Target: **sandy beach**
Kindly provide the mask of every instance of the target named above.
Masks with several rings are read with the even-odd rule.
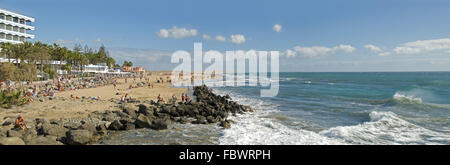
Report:
[[[36,99],[31,103],[21,106],[17,106],[10,109],[2,109],[0,112],[0,123],[13,120],[21,113],[25,120],[29,120],[37,118],[43,118],[49,120],[54,120],[62,118],[83,118],[88,117],[89,113],[96,111],[101,112],[108,110],[113,111],[120,110],[117,104],[123,94],[127,94],[133,98],[142,101],[156,100],[159,94],[166,99],[171,98],[174,93],[178,97],[180,97],[182,93],[186,93],[188,89],[182,88],[169,87],[173,84],[166,81],[162,83],[155,83],[161,77],[166,80],[167,76],[160,76],[160,74],[169,72],[159,71],[161,72],[153,72],[152,75],[147,77],[154,84],[153,88],[146,86],[130,89],[126,89],[131,85],[135,85],[140,82],[145,82],[145,79],[136,78],[136,82],[133,82],[133,78],[127,78],[128,82],[125,84],[125,78],[117,79],[119,83],[115,90],[113,85],[109,85],[95,88],[82,89],[78,90],[58,92],[54,95],[56,99],[51,100],[43,98],[43,102]],[[84,95],[85,98],[94,97],[99,97],[99,100],[81,99]],[[74,99],[70,96],[79,97],[80,99]],[[122,95],[115,95],[119,93]]]

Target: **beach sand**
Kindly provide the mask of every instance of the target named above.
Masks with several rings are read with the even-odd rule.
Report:
[[[167,76],[161,74],[169,72],[160,72],[152,72],[152,76],[147,76],[153,84],[155,88],[150,88],[147,86],[129,89],[126,89],[131,85],[135,85],[141,81],[140,78],[136,78],[136,83],[133,83],[133,78],[128,78],[128,83],[125,83],[125,79],[118,79],[119,84],[117,85],[116,89],[111,85],[101,87],[60,92],[55,94],[55,98],[60,98],[51,100],[46,99],[42,102],[36,99],[31,103],[22,106],[14,107],[10,109],[0,109],[0,123],[14,119],[21,113],[25,120],[31,120],[37,118],[43,118],[48,120],[64,118],[83,118],[88,117],[89,114],[94,111],[103,112],[107,110],[113,111],[120,110],[117,103],[120,99],[122,95],[116,95],[116,93],[124,94],[126,93],[133,98],[142,101],[156,100],[159,93],[166,101],[170,99],[174,93],[179,100],[181,95],[188,92],[186,88],[181,88],[169,87],[173,84],[167,82]],[[100,100],[80,99],[74,99],[70,97],[71,95],[79,97],[100,97]],[[156,80],[161,77],[164,79],[164,83],[156,83]],[[145,82],[144,77],[141,82]]]

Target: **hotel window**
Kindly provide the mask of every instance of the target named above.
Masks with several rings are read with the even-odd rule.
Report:
[[[12,26],[10,25],[6,25],[6,30],[12,30]]]
[[[24,28],[20,28],[20,32],[23,33],[25,33],[26,30]]]
[[[6,20],[11,21],[12,21],[12,17],[10,16],[6,16]]]
[[[13,22],[18,23],[19,21],[20,20],[16,17],[14,17],[13,20]]]
[[[5,38],[5,34],[4,33],[0,33],[0,39],[4,39]]]
[[[19,37],[17,36],[13,36],[13,40],[16,41],[20,40],[19,39]]]
[[[5,29],[5,26],[7,25],[3,24],[0,24],[0,29]]]
[[[0,14],[0,19],[5,19],[5,15],[4,14]]]
[[[23,19],[21,19],[20,22],[20,24],[25,24],[25,20]]]
[[[8,40],[12,40],[12,35],[8,34],[6,36],[7,41]]]
[[[18,32],[19,32],[19,27],[13,27],[13,31]]]
[[[19,38],[21,42],[24,42],[25,41],[25,37],[20,36],[22,37]]]

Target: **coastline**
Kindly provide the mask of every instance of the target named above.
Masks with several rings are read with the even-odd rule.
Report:
[[[154,88],[140,87],[124,90],[130,83],[130,78],[127,83],[124,83],[124,79],[120,79],[116,92],[111,84],[110,85],[93,88],[57,93],[54,98],[43,98],[43,101],[38,101],[28,104],[10,109],[3,109],[0,113],[0,143],[5,144],[57,145],[64,144],[72,145],[101,144],[103,139],[111,134],[126,130],[143,129],[163,130],[166,129],[181,129],[173,125],[174,123],[211,124],[216,124],[221,127],[228,128],[232,122],[227,119],[229,113],[241,113],[253,111],[250,107],[240,105],[232,101],[230,97],[216,95],[205,86],[199,87],[195,87],[194,91],[195,99],[190,103],[161,104],[154,101],[160,93],[163,98],[171,98],[173,94],[179,98],[182,93],[186,93],[186,88],[181,88],[171,87],[168,82],[160,83],[154,83]],[[14,127],[14,123],[16,116],[21,113],[24,117],[29,129],[24,131]],[[133,99],[133,102],[121,103],[117,92],[126,92],[130,94]],[[149,78],[153,80],[161,76],[154,74]],[[73,95],[83,97],[79,99],[74,99],[69,96]],[[88,99],[92,96],[101,98],[97,100]],[[140,82],[138,77],[136,82]]]

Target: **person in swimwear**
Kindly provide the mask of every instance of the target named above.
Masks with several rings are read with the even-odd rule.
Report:
[[[27,129],[27,126],[24,120],[24,119],[20,113],[19,115],[16,119],[15,125],[23,130]]]

